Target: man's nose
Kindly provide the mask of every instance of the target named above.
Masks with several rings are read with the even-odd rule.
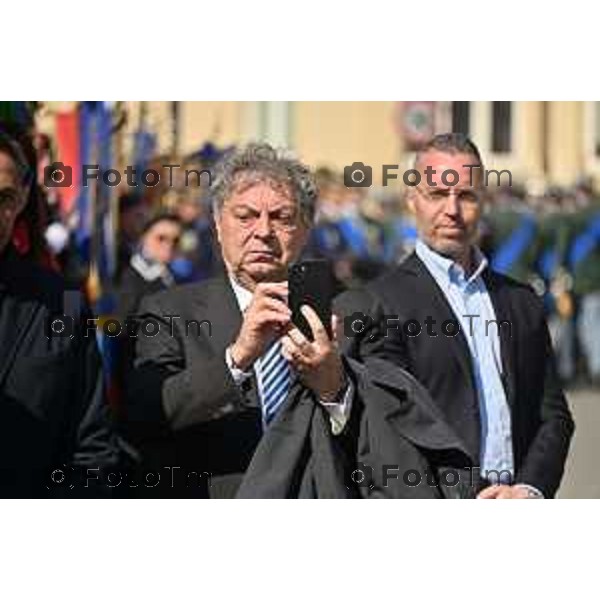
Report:
[[[272,224],[270,219],[267,213],[262,213],[256,223],[255,232],[255,236],[262,238],[269,238],[272,234]]]
[[[450,215],[455,217],[460,215],[460,204],[458,196],[453,190],[448,195],[446,199],[444,209],[446,214]]]

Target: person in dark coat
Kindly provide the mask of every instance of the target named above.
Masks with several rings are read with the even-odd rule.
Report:
[[[140,450],[145,469],[163,473],[164,485],[148,492],[159,495],[233,497],[262,436],[285,401],[292,384],[298,380],[328,417],[332,434],[342,433],[351,405],[353,388],[345,373],[341,356],[314,312],[308,310],[319,336],[311,343],[292,325],[287,300],[287,268],[299,257],[307,241],[315,210],[316,190],[311,173],[305,166],[266,145],[252,145],[231,153],[220,163],[211,189],[217,230],[227,273],[201,283],[182,285],[144,298],[138,311],[140,322],[157,322],[160,326],[156,336],[138,335],[132,372],[128,375],[125,414],[131,441]],[[210,484],[201,478],[203,473],[210,473]]]
[[[409,372],[427,390],[446,421],[464,443],[472,463],[482,473],[480,498],[537,498],[554,496],[561,482],[574,425],[557,373],[543,306],[532,288],[494,271],[474,243],[481,214],[482,160],[476,147],[465,135],[444,133],[432,139],[417,156],[415,168],[424,174],[419,185],[409,190],[408,205],[416,220],[419,237],[415,252],[392,271],[358,291],[339,299],[339,309],[346,320],[345,352],[368,366],[374,357]]]
[[[18,252],[11,240],[14,223],[26,204],[32,183],[31,170],[18,145],[6,136],[0,134],[0,497],[105,496],[109,491],[102,483],[106,471],[119,467],[119,451],[105,400],[100,358],[94,333],[87,335],[82,325],[90,316],[78,292],[66,289],[61,278]]]

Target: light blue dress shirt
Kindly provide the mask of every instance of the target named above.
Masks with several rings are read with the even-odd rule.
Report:
[[[455,315],[468,343],[477,392],[481,422],[481,450],[480,461],[481,475],[485,477],[488,470],[502,472],[501,482],[510,484],[514,475],[514,465],[511,428],[511,417],[502,380],[502,365],[498,325],[494,308],[481,274],[488,267],[488,261],[478,249],[474,247],[476,268],[470,276],[466,277],[463,268],[452,260],[433,251],[419,239],[416,244],[416,252],[443,292]]]

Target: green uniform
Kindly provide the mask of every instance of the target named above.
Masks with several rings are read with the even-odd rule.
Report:
[[[524,283],[530,282],[535,272],[535,263],[539,232],[533,214],[526,205],[517,203],[504,206],[492,206],[485,218],[485,222],[488,233],[487,245],[492,267],[498,271]]]
[[[569,230],[569,269],[573,279],[573,290],[579,297],[593,292],[600,291],[600,237],[596,238],[596,242],[592,249],[586,253],[585,257],[573,264],[573,259],[577,244],[578,237],[589,232],[589,227],[595,219],[600,218],[600,204],[596,203],[593,206],[572,215],[568,218]]]

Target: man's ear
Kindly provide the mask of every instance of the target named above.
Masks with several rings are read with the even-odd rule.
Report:
[[[414,215],[416,211],[415,210],[415,196],[416,192],[415,192],[414,188],[411,188],[407,191],[406,196],[406,204],[411,214]]]
[[[221,222],[220,224],[221,218],[220,209],[218,210],[214,210],[213,213],[213,217],[216,235],[217,235],[217,240],[220,246],[221,244]]]

